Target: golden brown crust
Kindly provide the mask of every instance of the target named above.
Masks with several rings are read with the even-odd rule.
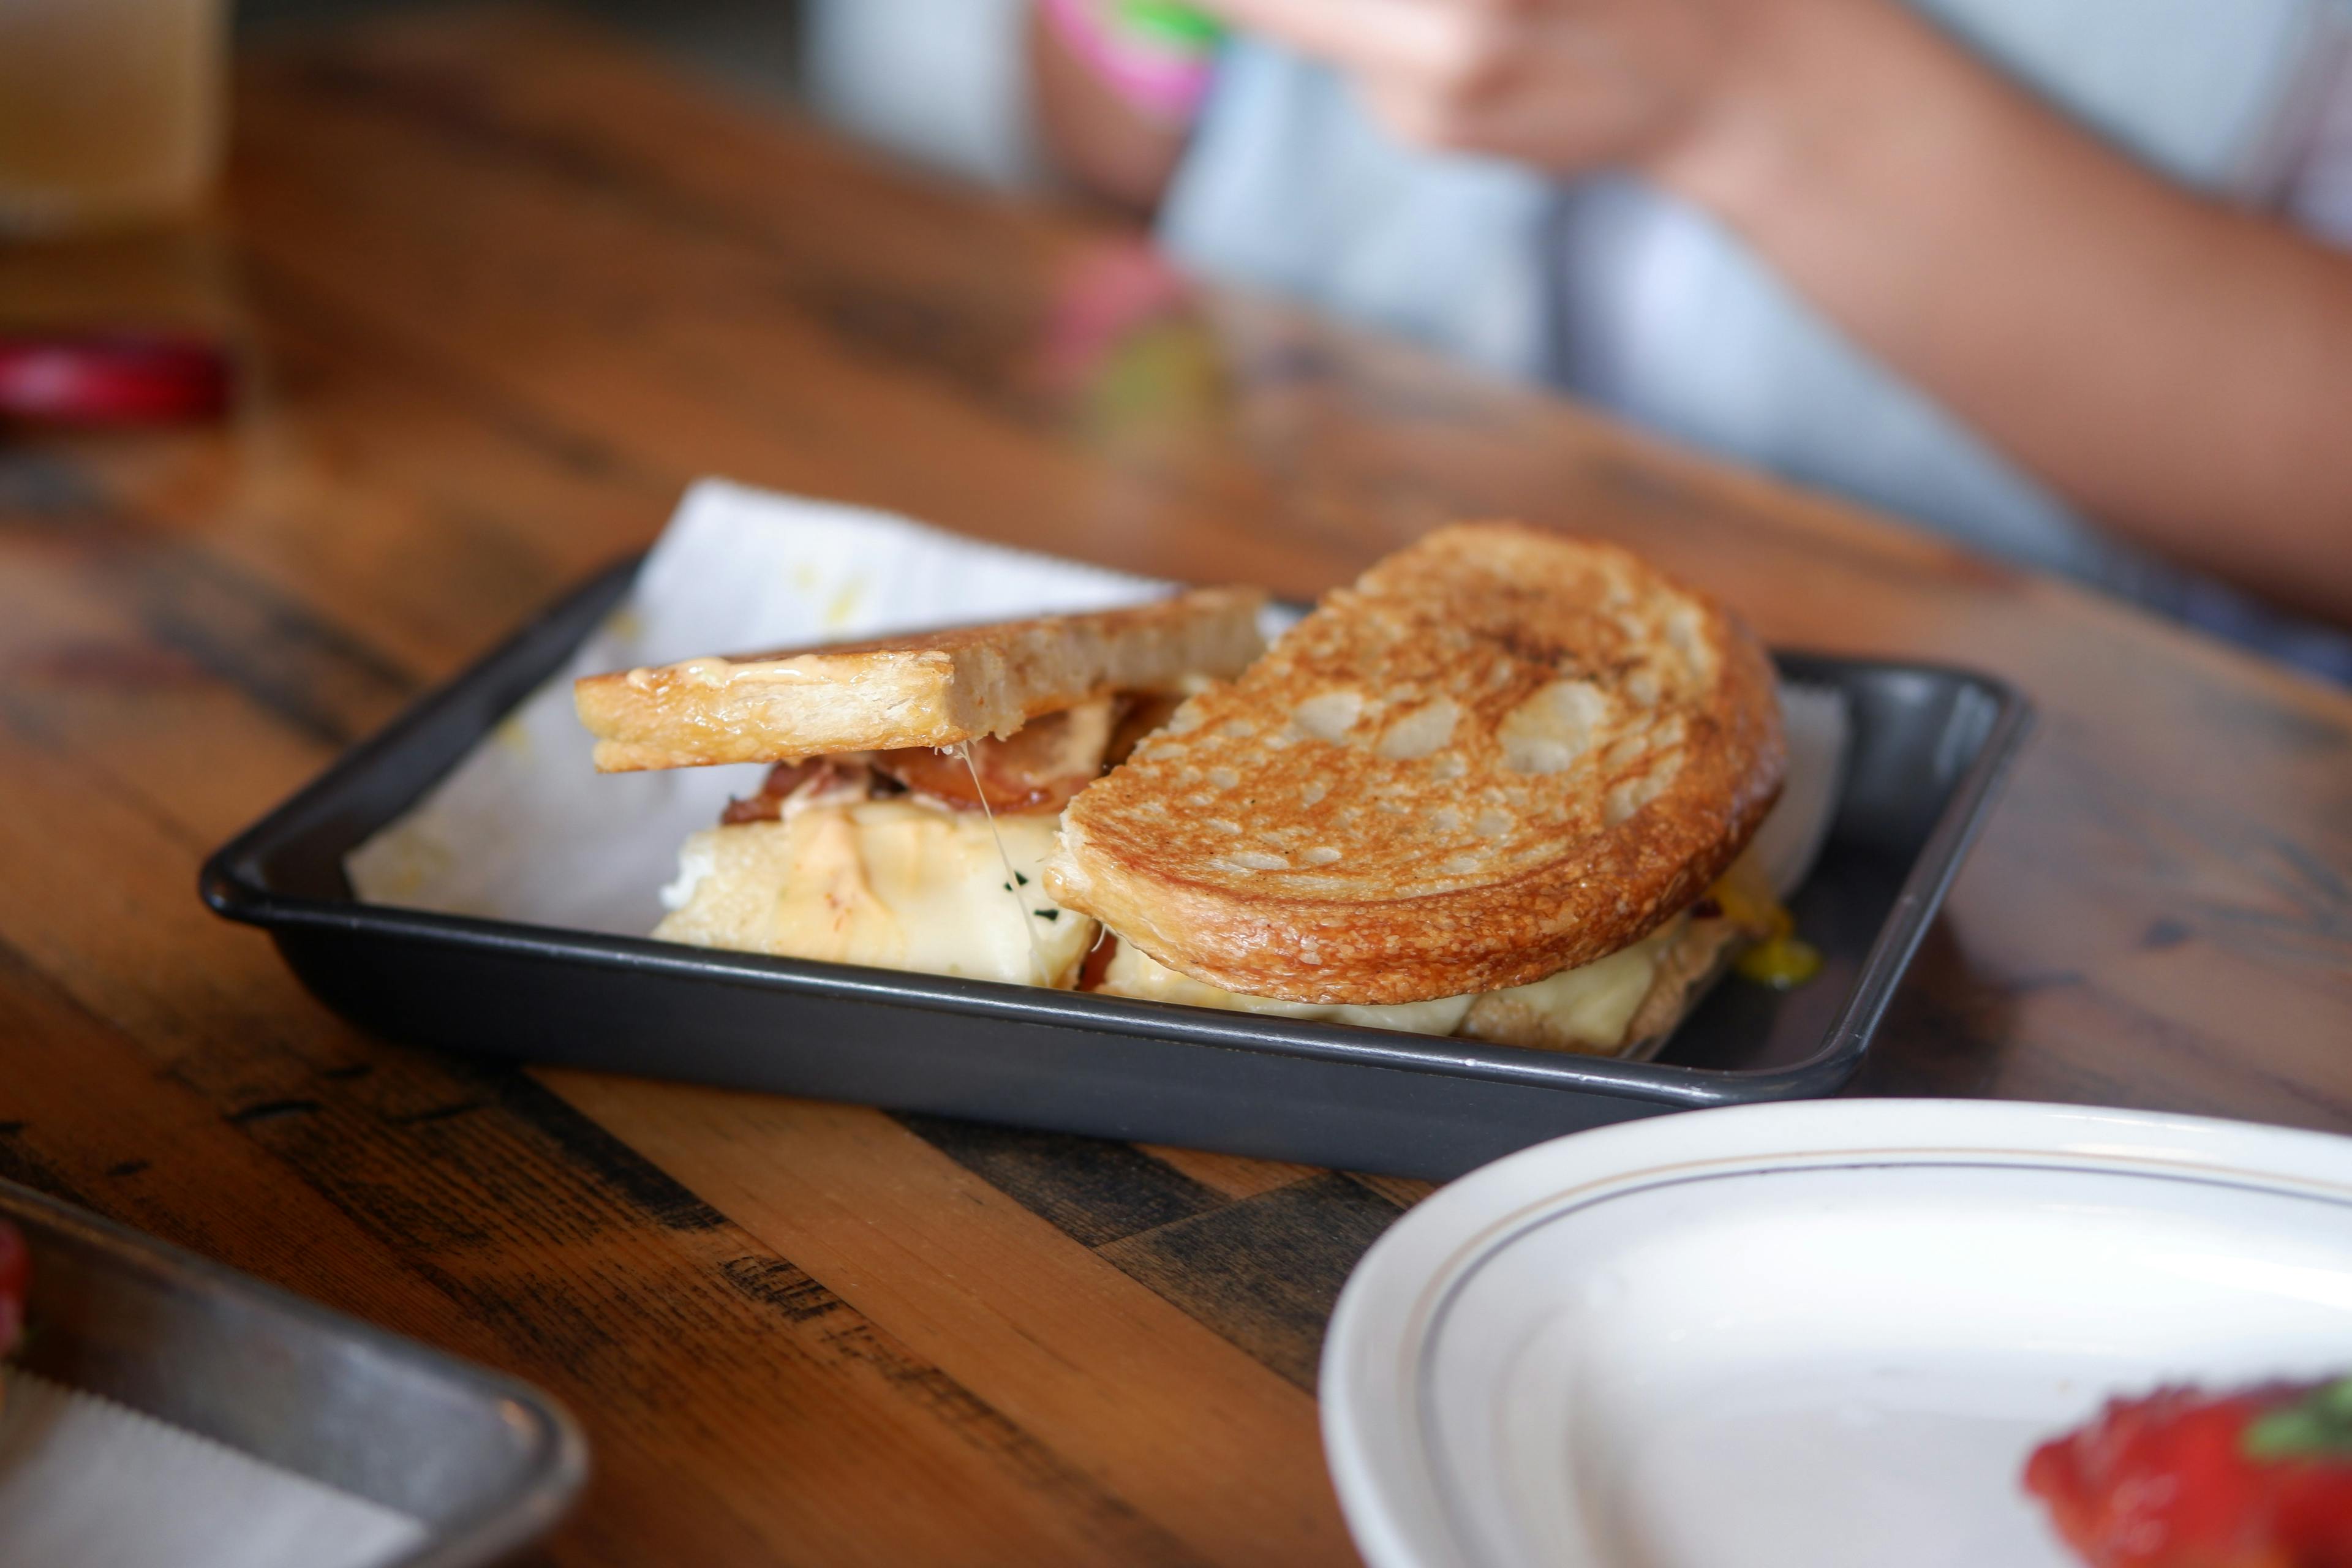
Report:
[[[1504,988],[1595,961],[1639,939],[1696,900],[1743,847],[1778,795],[1786,765],[1773,669],[1760,644],[1727,613],[1619,548],[1503,522],[1441,529],[1334,594],[1238,680],[1194,698],[1167,731],[1072,803],[1046,883],[1059,902],[1092,914],[1170,967],[1234,992],[1304,1002],[1391,1004]]]
[[[1264,592],[1244,587],[1191,591],[1154,604],[1099,613],[1052,616],[797,650],[690,659],[677,664],[586,677],[575,683],[575,706],[584,726],[596,736],[595,766],[606,772],[790,760],[840,752],[949,746],[984,734],[1009,735],[1030,718],[1114,691],[1171,689],[1189,677],[1237,675],[1264,647],[1256,625]]]

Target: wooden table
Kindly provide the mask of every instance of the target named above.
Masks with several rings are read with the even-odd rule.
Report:
[[[451,1058],[359,1036],[300,991],[261,935],[215,921],[194,897],[199,857],[545,601],[656,531],[686,480],[703,472],[898,509],[965,530],[1144,572],[1313,593],[1442,519],[1508,513],[1628,540],[1738,605],[1775,641],[1989,667],[2035,697],[2042,726],[1887,1024],[1863,1090],[2092,1100],[2352,1130],[2352,701],[2074,591],[1631,437],[1581,413],[1258,301],[1196,297],[1157,328],[1149,376],[1091,371],[1054,304],[1081,279],[1135,265],[1132,238],[1096,222],[944,187],[681,82],[600,37],[534,14],[469,13],[400,22],[247,63],[233,175],[216,219],[176,237],[0,253],[0,309],[11,324],[184,320],[228,331],[252,372],[237,418],[223,430],[0,443],[0,1171],[553,1390],[584,1419],[596,1476],[545,1555],[558,1563],[1332,1563],[1350,1555],[1322,1467],[1310,1389],[1321,1319],[1351,1261],[1420,1188],[1297,1167],[940,1123],[858,1109]]]

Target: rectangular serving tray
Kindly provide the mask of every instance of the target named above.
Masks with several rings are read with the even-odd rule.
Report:
[[[1824,852],[1792,906],[1801,931],[1827,959],[1820,978],[1785,994],[1733,980],[1717,986],[1651,1062],[1591,1058],[1111,997],[733,952],[358,902],[343,870],[343,857],[420,798],[563,662],[629,589],[633,560],[600,574],[364,743],[210,858],[201,875],[202,896],[218,914],[268,929],[295,973],[327,1005],[359,1025],[398,1039],[558,1064],[761,1089],[1108,1137],[1213,1149],[1356,1170],[1441,1178],[1569,1131],[1669,1110],[1832,1094],[1852,1076],[2031,723],[2030,703],[2004,683],[1964,669],[1779,654],[1785,677],[1842,689],[1853,720],[1847,777]]]
[[[0,1215],[24,1232],[32,1259],[26,1370],[211,1439],[241,1453],[408,1516],[425,1527],[423,1540],[381,1568],[473,1568],[508,1556],[546,1531],[568,1506],[586,1474],[586,1447],[572,1416],[541,1391],[338,1313],[18,1184],[0,1180]],[[137,1500],[138,1476],[117,1478],[127,1498]]]

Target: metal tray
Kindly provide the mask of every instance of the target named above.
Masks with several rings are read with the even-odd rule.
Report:
[[[1423,1177],[1449,1177],[1518,1148],[1577,1129],[1668,1110],[1830,1094],[1851,1078],[2032,721],[2027,700],[1999,680],[1960,669],[1780,654],[1786,676],[1843,689],[1854,719],[1847,780],[1823,856],[1791,907],[1828,963],[1819,980],[1786,994],[1732,981],[1716,988],[1654,1062],[1588,1058],[1109,997],[723,952],[356,902],[342,857],[419,798],[562,663],[628,589],[634,561],[593,579],[216,853],[202,871],[202,895],[218,914],[268,929],[292,969],[330,1006],[362,1026],[397,1038],[553,1063],[877,1104],[890,1108]]]
[[[585,1476],[586,1447],[571,1415],[540,1391],[355,1321],[13,1183],[0,1181],[0,1215],[23,1231],[33,1258],[28,1339],[21,1364],[51,1381],[106,1398],[257,1458],[405,1514],[427,1527],[423,1542],[383,1568],[465,1568],[497,1561],[543,1533],[565,1510]]]

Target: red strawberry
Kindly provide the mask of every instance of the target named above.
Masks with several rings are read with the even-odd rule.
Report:
[[[2059,1533],[2095,1568],[2352,1568],[2352,1379],[2320,1384],[2273,1384],[2223,1395],[2168,1387],[2139,1400],[2116,1400],[2089,1426],[2041,1446],[2027,1463],[2025,1485],[2047,1503]]]

